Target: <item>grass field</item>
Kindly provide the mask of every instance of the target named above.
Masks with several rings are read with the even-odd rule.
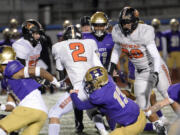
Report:
[[[70,112],[62,117],[61,122],[61,131],[60,135],[76,135],[74,125],[74,116],[73,112]],[[84,126],[85,126],[83,135],[98,135],[97,131],[94,127],[94,123],[91,121],[89,119],[84,110],[84,121],[83,119]],[[58,92],[54,94],[50,94],[48,93],[44,95],[43,96],[43,97],[48,107],[49,108],[56,103],[56,100],[65,92]],[[175,119],[176,115],[175,114],[170,107],[166,107],[162,110],[163,112],[163,113],[170,121],[171,122]],[[48,135],[48,121],[46,121],[46,122],[40,133],[40,135]],[[154,135],[157,133],[151,132],[145,132],[140,135]],[[5,102],[6,97],[4,96],[0,96],[0,100],[2,102],[0,103]],[[162,99],[159,95],[157,92],[157,94],[158,100]],[[2,111],[1,113],[3,113]]]

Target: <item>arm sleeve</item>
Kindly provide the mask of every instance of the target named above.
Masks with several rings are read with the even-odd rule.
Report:
[[[95,105],[91,104],[89,100],[83,101],[82,101],[78,98],[76,93],[72,93],[71,96],[71,98],[76,107],[80,110],[84,110],[91,109],[97,107]]]
[[[154,63],[154,72],[158,72],[159,73],[160,64],[160,60],[161,58],[159,53],[156,47],[155,43],[153,44],[149,44],[147,47],[147,49],[153,59]]]
[[[119,60],[119,58],[121,54],[121,49],[120,45],[119,45],[115,43],[114,47],[112,51],[111,58],[110,62],[111,62],[115,64],[117,64]]]

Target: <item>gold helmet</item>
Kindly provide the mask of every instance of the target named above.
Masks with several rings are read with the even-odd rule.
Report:
[[[139,22],[137,23],[144,24],[144,21],[143,20],[139,20]]]
[[[18,29],[15,28],[11,30],[12,39],[16,39],[20,38],[20,31],[19,33]]]
[[[5,39],[8,38],[12,37],[11,36],[11,33],[9,28],[5,28],[2,33]]]
[[[71,20],[65,20],[63,23],[63,27],[64,29],[73,24],[69,21]]]
[[[158,29],[161,23],[159,19],[155,18],[151,21],[151,25],[156,29]]]
[[[97,12],[95,13],[94,13],[90,19],[91,28],[93,33],[98,37],[99,37],[103,36],[106,32],[106,31],[108,28],[109,23],[107,22],[109,22],[108,19],[107,15],[103,12]],[[105,27],[103,28],[99,28],[100,27]],[[97,28],[95,28],[96,26]]]
[[[90,94],[94,91],[100,88],[108,83],[108,74],[106,69],[102,67],[98,66],[91,68],[87,71],[87,72],[85,76],[85,88],[86,92]]]
[[[16,28],[18,25],[18,21],[14,18],[13,17],[10,21],[10,27],[12,28]]]
[[[172,31],[178,31],[179,25],[179,21],[176,19],[174,18],[170,20],[170,24]]]
[[[5,45],[5,46],[0,47],[0,65],[4,64],[8,64],[7,63],[16,59],[16,54],[12,47],[8,46]]]

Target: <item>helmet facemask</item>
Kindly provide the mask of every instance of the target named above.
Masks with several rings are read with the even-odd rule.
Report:
[[[90,20],[91,27],[92,31],[93,32],[95,36],[99,37],[99,38],[104,36],[105,35],[108,28],[108,19],[107,15],[103,12],[97,12],[93,14]]]
[[[125,7],[120,13],[119,22],[119,24],[118,22],[120,28],[122,32],[125,36],[129,35],[137,28],[139,20],[139,12],[137,10],[130,7]]]

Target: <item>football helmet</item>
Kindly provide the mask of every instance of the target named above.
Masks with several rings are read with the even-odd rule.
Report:
[[[170,24],[172,32],[173,31],[178,31],[179,27],[179,21],[176,19],[174,18],[170,20]]]
[[[65,20],[63,23],[63,28],[65,29],[69,26],[73,24],[69,21],[71,20]]]
[[[108,74],[106,69],[102,67],[98,66],[95,67],[91,68],[87,71],[87,72],[85,76],[85,86],[84,88],[87,93],[90,94],[94,91],[102,87],[108,83]]]
[[[44,31],[41,24],[37,21],[33,19],[28,19],[30,20],[26,20],[22,25],[22,34],[24,38],[24,39],[28,40],[34,45],[35,45],[39,42],[40,38],[39,40],[35,40],[32,35],[34,33],[40,33],[38,34],[42,35]]]
[[[98,37],[100,37],[104,36],[108,28],[109,22],[108,24],[108,19],[107,15],[103,12],[98,12],[94,13],[90,19],[90,23],[92,31],[94,34],[95,35]]]
[[[5,28],[2,33],[4,38],[5,39],[9,39],[11,37],[11,33],[9,28]]]
[[[159,27],[161,23],[159,19],[155,18],[151,21],[151,24],[154,28],[155,30],[159,29]]]
[[[10,23],[10,28],[17,28],[18,24],[18,21],[14,18],[12,18],[9,23]]]
[[[0,65],[6,64],[10,61],[12,61],[16,59],[16,54],[12,47],[8,46],[5,45],[5,46],[0,47]]]
[[[19,33],[18,29],[15,28],[11,30],[11,33],[12,39],[16,39],[20,38],[20,31]]]
[[[77,27],[73,25],[71,25],[67,27],[63,33],[63,38],[64,40],[73,39],[81,39],[82,38],[82,34],[81,33]]]
[[[90,24],[90,17],[88,16],[84,16],[80,18],[80,22],[81,26],[91,25]]]
[[[137,28],[139,21],[139,14],[138,10],[135,9],[131,7],[124,7],[121,11],[119,15],[118,26],[119,24],[120,29],[125,36],[126,36],[130,34]]]

